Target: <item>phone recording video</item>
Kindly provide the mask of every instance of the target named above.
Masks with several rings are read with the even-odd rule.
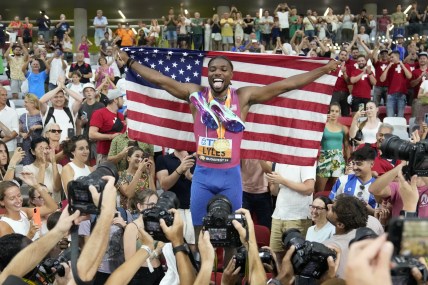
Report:
[[[428,257],[428,219],[408,218],[403,219],[398,219],[392,220],[389,227],[389,231],[388,238],[394,245],[394,254],[402,256],[423,257]]]

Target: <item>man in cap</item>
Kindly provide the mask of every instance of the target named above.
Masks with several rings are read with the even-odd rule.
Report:
[[[102,162],[107,160],[107,158],[112,140],[126,130],[126,125],[123,114],[117,111],[123,106],[123,96],[119,89],[110,89],[107,94],[107,95],[109,101],[106,107],[96,110],[90,120],[89,135],[89,139],[97,141],[97,145],[96,149],[97,153],[97,165]]]
[[[376,83],[373,90],[373,99],[377,106],[380,106],[381,100],[383,98],[383,104],[386,105],[388,85],[390,85],[386,79],[384,82],[380,81],[380,77],[389,64],[388,50],[385,48],[380,48],[378,44],[376,46],[371,54],[371,59],[374,64]],[[377,53],[379,50],[379,54]]]
[[[418,112],[419,109],[421,105],[421,103],[417,97],[419,92],[420,87],[423,81],[425,81],[427,78],[428,53],[424,51],[418,54],[418,58],[419,68],[413,70],[412,73],[412,78],[410,82],[410,87],[415,88],[413,89],[414,99],[414,107],[417,119],[417,123],[419,123],[419,124],[423,122],[423,116],[422,112]],[[420,113],[422,114],[417,114]]]

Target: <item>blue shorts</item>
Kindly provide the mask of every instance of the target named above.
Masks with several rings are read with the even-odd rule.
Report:
[[[207,214],[207,205],[210,199],[217,194],[221,194],[229,198],[232,204],[232,210],[233,212],[242,207],[242,193],[243,191],[240,165],[231,168],[225,169],[209,168],[197,165],[194,172],[192,180],[190,208],[191,210],[193,226],[202,226],[202,218]]]
[[[177,33],[174,29],[174,31],[170,30],[167,30],[166,33],[166,39],[169,41],[177,41]]]

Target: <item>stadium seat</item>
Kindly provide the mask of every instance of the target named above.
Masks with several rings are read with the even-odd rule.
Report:
[[[386,106],[379,106],[378,109],[378,117],[382,122],[383,120],[386,116]]]
[[[353,118],[351,117],[339,117],[338,121],[343,125],[347,126],[349,128],[351,126]]]
[[[265,246],[269,246],[270,242],[270,229],[265,226],[259,225],[254,225],[254,229],[256,238],[257,244],[259,248]]]
[[[221,285],[222,273],[220,272],[212,272],[211,279],[211,281],[213,281],[215,285]]]

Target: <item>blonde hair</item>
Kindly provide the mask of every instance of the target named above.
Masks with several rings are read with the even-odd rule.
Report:
[[[40,110],[40,103],[38,98],[35,94],[31,93],[27,93],[25,96],[25,99],[29,100],[30,102],[34,104],[35,108],[38,110]]]
[[[46,125],[43,130],[43,135],[46,139],[46,132],[47,134],[49,130],[50,131],[55,124],[57,126],[61,129],[60,125],[56,123],[50,123]]]

